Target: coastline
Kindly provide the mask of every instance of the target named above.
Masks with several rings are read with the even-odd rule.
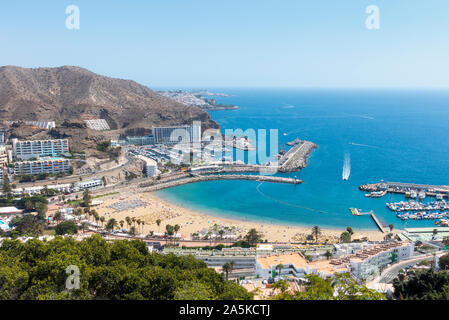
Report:
[[[311,227],[281,224],[277,223],[266,223],[258,221],[246,220],[218,216],[211,213],[205,213],[183,207],[163,199],[152,192],[140,192],[137,190],[130,190],[129,192],[105,198],[103,203],[95,209],[102,216],[104,215],[106,219],[114,218],[119,222],[128,216],[145,221],[145,225],[139,227],[147,235],[150,231],[164,233],[166,224],[176,225],[177,223],[180,227],[179,233],[186,239],[191,239],[191,234],[201,230],[210,229],[216,224],[220,226],[235,227],[239,236],[243,236],[252,228],[254,228],[263,234],[263,240],[267,240],[270,242],[304,242],[306,237],[311,234]],[[137,200],[138,199],[147,202],[146,206],[119,212],[107,207],[113,203],[121,201]],[[319,240],[323,242],[327,240],[330,243],[336,243],[344,229],[320,227],[322,232]],[[385,235],[379,231],[373,230],[354,230],[353,239],[360,239],[366,237],[372,241],[382,240]],[[161,220],[159,228],[156,223],[157,218]],[[127,227],[125,222],[124,228]]]

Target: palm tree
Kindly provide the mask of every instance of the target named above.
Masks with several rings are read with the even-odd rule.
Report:
[[[169,224],[166,225],[166,230],[167,240],[172,238],[172,237],[174,233],[174,227]]]
[[[88,226],[88,223],[86,222],[82,222],[81,225],[81,229],[83,233],[84,233]]]
[[[231,271],[232,273],[232,268],[230,263],[229,262],[225,262],[227,263],[223,264],[222,269],[226,276],[225,276],[227,281],[228,279],[228,275]]]
[[[135,226],[136,220],[136,218],[134,217],[130,220],[132,220],[133,226]]]
[[[333,255],[328,249],[326,252],[325,252],[325,255],[328,261]]]
[[[179,231],[180,227],[177,223],[174,227],[174,232],[176,237],[177,232]]]
[[[276,270],[279,270],[278,277],[279,275],[279,281],[281,278],[281,271],[284,267],[283,264],[279,264],[276,266]]]
[[[112,218],[110,219],[109,219],[106,225],[106,230],[114,231],[114,229],[117,225],[117,223],[116,219]]]
[[[124,220],[122,220],[118,223],[120,224],[120,228],[123,229],[124,224]]]
[[[142,222],[142,234],[144,229],[145,223],[145,221],[142,220],[141,224]]]
[[[103,215],[102,217],[101,215],[100,220],[102,226],[102,228],[105,221],[105,217]]]
[[[62,214],[60,211],[58,211],[54,214],[53,218],[56,223],[59,224],[59,222],[63,219]]]
[[[159,231],[159,227],[161,223],[161,219],[157,219],[156,222],[156,223],[158,227],[158,233]]]
[[[94,216],[95,221],[98,225],[98,221],[100,220],[100,217],[98,213],[96,212],[95,211]]]
[[[141,221],[142,220],[138,219],[136,221],[138,225],[138,229],[140,233],[140,229]]]
[[[316,242],[317,244],[318,242],[318,238],[321,233],[321,230],[319,226],[314,226],[312,229],[312,234],[314,235]]]
[[[128,230],[129,229],[132,223],[131,219],[128,215],[125,219],[128,226]]]

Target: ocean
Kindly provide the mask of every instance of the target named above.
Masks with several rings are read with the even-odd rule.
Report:
[[[358,188],[360,184],[388,181],[444,185],[449,185],[449,91],[432,90],[293,89],[256,89],[210,88],[211,92],[223,92],[233,96],[217,98],[219,102],[238,105],[241,109],[209,112],[213,119],[219,123],[222,129],[279,129],[279,146],[298,137],[318,144],[318,148],[310,156],[307,168],[295,173],[278,175],[296,177],[305,181],[300,185],[290,185],[244,181],[219,181],[190,184],[156,192],[158,196],[181,206],[210,214],[239,219],[281,224],[330,228],[377,229],[370,216],[352,216],[348,208],[355,207],[367,211],[374,210],[378,218],[387,225],[391,223],[397,228],[434,226],[434,221],[402,221],[386,208],[385,202],[405,200],[403,195],[388,195],[379,199],[366,198]],[[347,181],[342,180],[343,171],[349,176]]]

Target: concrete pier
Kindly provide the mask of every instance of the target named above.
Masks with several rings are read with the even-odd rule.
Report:
[[[279,161],[279,167],[280,165],[279,172],[294,172],[306,167],[307,163],[307,159],[309,155],[313,150],[313,149],[317,148],[317,145],[309,141],[302,141],[296,145],[289,150]]]
[[[385,233],[386,232],[386,228],[382,225],[374,213],[375,212],[372,212],[370,213],[371,217],[376,224],[378,228],[379,228],[382,233]]]
[[[200,182],[205,181],[228,180],[244,180],[266,182],[279,183],[296,184],[300,184],[304,181],[297,179],[280,177],[272,176],[250,175],[245,175],[230,174],[226,175],[199,175],[191,176],[171,181],[159,182],[155,181],[152,185],[143,185],[144,191],[149,192],[156,191],[168,188],[186,184]]]

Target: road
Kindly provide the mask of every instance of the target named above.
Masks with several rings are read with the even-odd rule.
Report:
[[[415,265],[424,260],[429,260],[434,258],[433,254],[422,255],[413,257],[413,258],[402,261],[387,268],[382,272],[380,276],[377,277],[367,284],[368,287],[376,289],[388,287],[387,284],[391,283],[396,276],[398,275],[399,271],[407,267]],[[440,256],[448,252],[438,252],[435,256]]]

